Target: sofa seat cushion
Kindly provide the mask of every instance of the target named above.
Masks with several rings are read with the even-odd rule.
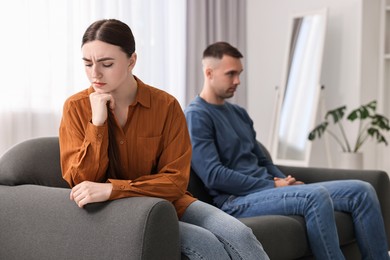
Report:
[[[304,225],[294,217],[277,215],[268,215],[266,216],[251,217],[245,218],[239,218],[243,223],[250,227],[257,238],[261,243],[265,251],[270,255],[272,255],[272,259],[295,259],[303,256],[307,252],[309,251],[306,235],[306,230]]]
[[[352,218],[350,214],[342,212],[337,212],[336,210],[335,215],[336,224],[339,238],[340,247],[341,246],[348,245],[348,244],[356,242]],[[303,217],[299,216],[289,216],[300,222],[302,226],[305,226],[305,222]]]
[[[265,251],[270,255],[272,255],[272,259],[296,259],[311,255],[311,251],[309,245],[306,233],[306,227],[304,217],[299,216],[266,215],[268,216],[261,216],[245,218],[239,218],[243,223],[250,227],[257,238],[263,246]],[[340,212],[335,212],[335,217],[341,246],[348,245],[355,242],[354,231],[351,217],[349,214]]]

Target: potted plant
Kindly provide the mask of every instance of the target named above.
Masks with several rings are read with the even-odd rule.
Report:
[[[321,138],[327,132],[340,146],[341,150],[345,153],[358,153],[363,144],[369,139],[373,139],[378,143],[382,143],[387,146],[388,144],[384,133],[390,131],[389,119],[386,117],[377,113],[376,112],[376,108],[377,102],[374,100],[351,111],[346,118],[351,122],[357,121],[359,125],[358,131],[356,139],[352,145],[347,137],[343,124],[343,119],[344,119],[347,107],[343,106],[328,111],[325,116],[325,120],[318,125],[309,133],[308,138],[311,142],[317,138]],[[330,130],[329,126],[332,122],[339,130],[339,135],[336,134],[335,130]]]

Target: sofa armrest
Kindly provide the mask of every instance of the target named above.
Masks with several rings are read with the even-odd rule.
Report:
[[[375,188],[379,201],[380,201],[382,213],[385,224],[387,237],[388,237],[388,246],[390,250],[390,183],[388,174],[386,172],[379,170],[356,170],[348,169],[326,168],[306,167],[284,166],[278,165],[280,170],[287,175],[290,174],[297,179],[306,183],[311,183],[325,181],[337,180],[356,179],[368,182]]]
[[[180,245],[177,215],[173,206],[170,202],[159,198],[141,197],[128,198],[100,203],[87,204],[84,208],[79,208],[69,197],[70,189],[49,187],[34,185],[6,186],[0,185],[0,239],[1,243],[0,252],[0,259],[180,259]]]

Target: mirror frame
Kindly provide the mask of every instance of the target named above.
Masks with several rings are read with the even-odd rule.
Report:
[[[311,149],[311,143],[307,138],[308,133],[315,125],[321,89],[320,79],[321,77],[322,64],[327,24],[327,8],[307,12],[293,13],[290,18],[290,23],[288,41],[285,54],[284,70],[280,87],[276,90],[278,91],[276,99],[273,128],[271,130],[271,152],[272,158],[275,164],[297,166],[308,166],[309,164]],[[294,26],[298,19],[309,17],[316,15],[320,15],[324,22],[320,25],[322,30],[319,35],[323,38],[319,42],[318,50],[320,53],[318,64],[316,71],[316,77],[315,81],[317,85],[314,86],[313,97],[313,106],[311,109],[311,113],[307,119],[308,120],[308,127],[305,140],[305,147],[302,151],[303,157],[298,159],[285,157],[279,159],[279,141],[280,123],[282,115],[282,110],[288,83],[290,77],[292,58],[292,42],[295,36],[294,31]]]

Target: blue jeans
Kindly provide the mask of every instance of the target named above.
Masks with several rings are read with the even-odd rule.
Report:
[[[190,259],[203,259],[224,260],[229,259],[262,260],[268,260],[269,258],[264,251],[262,246],[253,233],[251,229],[235,218],[215,207],[206,203],[199,201],[195,201],[188,207],[179,222],[179,226],[181,241],[181,248],[182,254],[186,256]]]
[[[339,247],[339,241],[334,216],[334,211],[350,212],[353,219],[356,237],[363,259],[370,259],[377,260],[384,259],[388,260],[389,256],[387,250],[387,242],[383,220],[378,199],[375,190],[369,183],[357,180],[347,180],[343,181],[333,181],[310,184],[296,185],[271,189],[258,192],[243,196],[232,196],[222,205],[222,210],[235,217],[245,217],[276,214],[279,215],[300,215],[304,217],[306,221],[308,239],[313,253],[317,259],[345,259]]]

